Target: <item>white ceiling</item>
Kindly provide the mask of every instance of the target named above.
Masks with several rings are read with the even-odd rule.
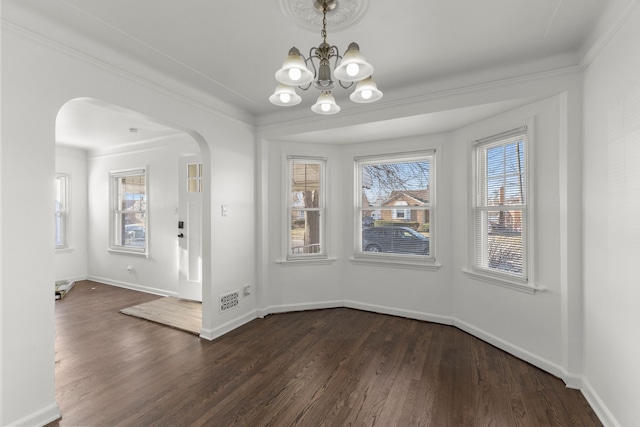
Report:
[[[230,111],[242,111],[259,124],[289,114],[296,117],[313,117],[310,108],[318,94],[299,91],[304,101],[297,106],[284,109],[270,104],[267,99],[275,87],[274,73],[281,65],[290,47],[295,45],[304,54],[321,42],[320,29],[310,30],[294,22],[281,8],[288,0],[221,1],[203,0],[4,0],[2,21],[27,29],[110,64],[140,74],[147,70],[146,77],[162,83],[177,82],[185,93],[194,93],[214,99]],[[366,8],[353,26],[332,32],[330,12],[327,41],[344,51],[351,40],[359,43],[362,52],[375,68],[374,78],[385,95],[379,104],[400,102],[407,92],[415,96],[432,92],[437,85],[454,84],[457,80],[478,83],[489,76],[494,80],[577,66],[603,30],[602,19],[616,20],[615,11],[620,11],[630,0],[337,0],[347,5],[353,1]],[[480,107],[461,112],[457,122],[451,112],[445,113],[450,127],[496,113],[500,108],[493,104],[483,114]],[[339,89],[333,93],[346,111],[359,108],[348,100],[348,91]],[[82,114],[81,102],[64,113]],[[143,127],[150,122],[128,123],[124,127]],[[104,119],[112,125],[115,118],[112,110]],[[67,141],[80,138],[80,128]],[[77,127],[78,120],[62,118]],[[88,103],[87,109],[94,109],[100,105]],[[380,125],[369,125],[378,133]]]

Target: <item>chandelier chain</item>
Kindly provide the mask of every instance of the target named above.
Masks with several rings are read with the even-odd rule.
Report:
[[[321,32],[321,38],[322,36],[324,42],[326,43],[327,34],[326,29],[327,21],[326,17],[327,13],[327,6],[326,1],[323,6],[323,28]]]

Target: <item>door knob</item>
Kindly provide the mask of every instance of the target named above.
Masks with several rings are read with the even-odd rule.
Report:
[[[179,233],[177,237],[182,238],[184,238],[184,234],[183,233]]]

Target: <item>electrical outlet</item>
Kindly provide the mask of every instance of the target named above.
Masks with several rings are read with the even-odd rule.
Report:
[[[247,296],[251,294],[251,285],[245,285],[243,288],[244,297],[245,296]]]

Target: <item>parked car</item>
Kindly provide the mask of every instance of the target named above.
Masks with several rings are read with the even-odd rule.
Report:
[[[125,226],[125,240],[124,244],[127,246],[144,246],[145,244],[146,234],[144,226],[137,224],[130,224]]]
[[[362,219],[362,223],[363,227],[373,227],[375,223],[375,219],[371,216],[364,216]]]
[[[363,229],[363,238],[362,245],[363,251],[369,252],[398,253],[406,254],[429,255],[429,238],[410,228],[397,226],[381,226],[379,227],[372,227]]]

